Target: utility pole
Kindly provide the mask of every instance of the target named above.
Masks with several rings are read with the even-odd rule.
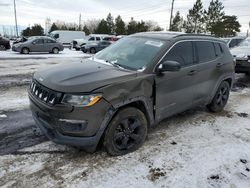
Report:
[[[18,30],[17,21],[16,8],[16,1],[14,0],[14,10],[15,20],[16,34],[17,38],[18,36]]]
[[[172,24],[173,10],[174,4],[174,0],[172,0],[171,13],[170,18],[169,31],[171,28]]]
[[[79,32],[81,29],[81,14],[80,12],[79,19]]]

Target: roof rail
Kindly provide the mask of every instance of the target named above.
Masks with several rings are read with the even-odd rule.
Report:
[[[184,34],[176,35],[174,38],[182,36],[198,36],[211,37],[216,38],[214,36],[205,34],[196,34],[190,33],[186,33]]]

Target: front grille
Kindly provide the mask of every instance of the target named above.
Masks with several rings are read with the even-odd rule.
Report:
[[[30,93],[36,98],[40,101],[42,101],[42,102],[52,106],[59,103],[61,99],[62,95],[62,93],[56,92],[43,86],[39,83],[36,81],[34,79],[30,85]]]
[[[236,63],[247,63],[249,61],[246,59],[236,59]]]

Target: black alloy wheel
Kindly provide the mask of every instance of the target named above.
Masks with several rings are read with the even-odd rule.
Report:
[[[117,113],[110,123],[105,133],[104,140],[104,146],[109,154],[112,155],[123,155],[131,152],[134,151],[140,147],[144,142],[147,135],[147,121],[145,116],[143,112],[136,108],[130,107],[123,109]]]
[[[208,106],[207,104],[208,109],[213,112],[218,112],[222,111],[227,103],[229,97],[230,91],[230,87],[228,82],[224,81],[223,81],[217,90],[217,91],[212,101]]]

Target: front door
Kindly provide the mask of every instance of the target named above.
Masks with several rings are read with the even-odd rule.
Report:
[[[29,49],[33,52],[43,52],[44,50],[44,39],[37,39],[32,42],[32,47]]]
[[[156,88],[156,99],[155,103],[156,121],[161,121],[161,120],[174,114],[185,110],[191,107],[193,103],[193,98],[195,86],[194,87],[194,82],[197,71],[197,64],[195,64],[194,51],[194,47],[192,42],[188,41],[182,41],[175,44],[172,48],[167,54],[162,61],[163,62],[168,60],[175,61],[180,63],[182,67],[180,71],[174,72],[164,72],[160,74],[155,76]]]

